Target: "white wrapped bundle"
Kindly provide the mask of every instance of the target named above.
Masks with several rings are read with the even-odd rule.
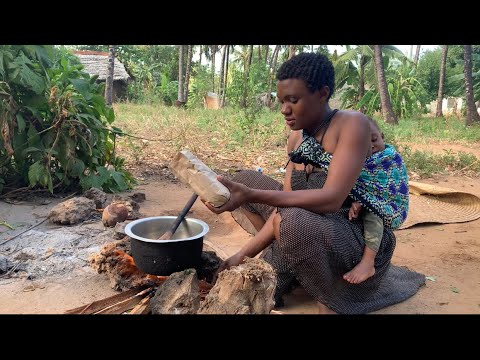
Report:
[[[228,189],[216,179],[217,174],[213,171],[194,155],[187,150],[183,150],[176,155],[170,165],[170,169],[175,176],[183,183],[191,187],[194,192],[202,199],[216,207],[222,206],[224,204],[230,199],[230,193]]]

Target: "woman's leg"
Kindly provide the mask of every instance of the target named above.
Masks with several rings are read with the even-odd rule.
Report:
[[[273,220],[273,229],[276,242],[280,240],[280,232],[281,214],[279,213],[275,213]],[[319,314],[336,314],[336,313],[325,305],[319,302],[318,301],[319,309]]]
[[[241,211],[243,215],[247,218],[257,231],[260,231],[265,224],[266,222],[262,216],[258,214],[253,213],[243,208],[238,209]]]

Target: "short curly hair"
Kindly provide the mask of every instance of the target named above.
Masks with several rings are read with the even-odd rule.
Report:
[[[318,53],[300,53],[282,64],[277,73],[277,80],[281,81],[286,79],[297,78],[303,80],[312,93],[320,89],[324,86],[328,86],[330,90],[330,94],[327,100],[334,94],[335,77],[334,68],[332,63],[325,55]]]

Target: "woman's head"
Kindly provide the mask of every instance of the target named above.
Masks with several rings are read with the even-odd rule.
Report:
[[[313,93],[317,90],[321,90],[326,85],[329,89],[329,93],[327,100],[332,96],[334,91],[335,77],[333,64],[331,62],[325,55],[313,53],[300,53],[282,64],[277,73],[277,80],[280,81],[288,79],[299,79],[304,81],[308,89]]]
[[[285,117],[286,123],[292,130],[304,129],[311,130],[315,129],[318,125],[328,114],[328,101],[333,93],[334,87],[334,71],[333,66],[326,56],[320,54],[308,53],[301,53],[282,64],[277,74],[277,95],[282,105],[281,112]]]

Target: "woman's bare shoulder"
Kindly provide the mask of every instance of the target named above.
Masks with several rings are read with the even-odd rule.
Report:
[[[287,152],[290,152],[296,149],[301,141],[302,137],[302,131],[300,130],[296,130],[290,132],[287,142]]]
[[[337,123],[340,128],[347,128],[348,130],[362,128],[369,128],[369,121],[367,116],[362,113],[358,111],[350,110],[343,110],[339,112],[337,119]]]

